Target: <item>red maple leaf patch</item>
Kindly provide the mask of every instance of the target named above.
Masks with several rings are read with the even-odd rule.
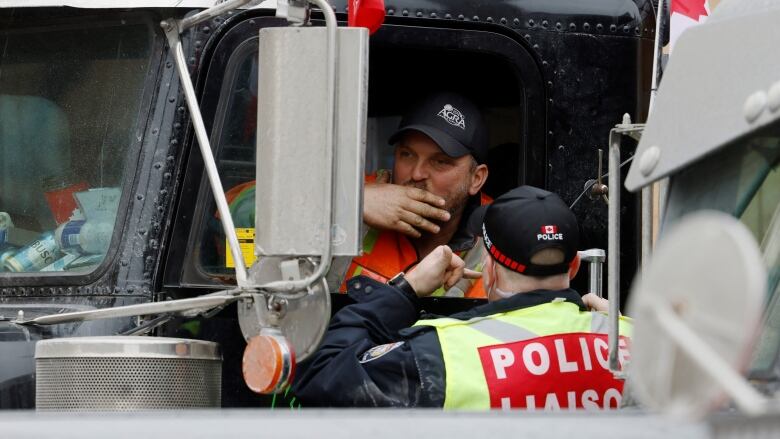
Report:
[[[689,17],[694,20],[699,21],[700,16],[708,16],[708,14],[705,5],[706,0],[672,0],[671,5],[671,13],[678,13]]]

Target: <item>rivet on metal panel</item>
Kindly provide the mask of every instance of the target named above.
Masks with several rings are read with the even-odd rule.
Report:
[[[420,18],[423,17],[423,12],[421,11],[417,11],[416,13],[416,17]]]
[[[471,18],[473,19],[471,20],[476,22],[480,21],[480,20],[479,16],[475,15]]]
[[[533,27],[535,26],[535,21],[533,19],[529,19],[527,23],[528,27],[534,28]]]
[[[748,123],[753,123],[763,112],[767,104],[767,96],[765,92],[761,91],[757,91],[749,96],[746,100],[743,109],[743,113],[745,118]]]
[[[549,24],[547,20],[543,20],[541,24],[542,28],[546,29],[547,28]]]
[[[591,25],[587,22],[583,24],[583,29],[586,31],[590,31]]]
[[[465,20],[465,16],[463,14],[459,14],[457,18],[459,19],[457,20]]]
[[[768,97],[768,104],[769,110],[773,112],[780,111],[780,81],[773,84],[769,90]]]
[[[515,18],[514,20],[513,18],[513,24],[514,26],[518,26],[520,23],[520,22],[519,18]]]
[[[529,34],[525,34],[524,37],[527,41],[530,41],[531,39],[531,35]]]
[[[598,31],[604,30],[603,29],[603,25],[600,23],[598,23],[596,27]]]
[[[500,20],[500,22],[502,25],[506,25],[508,22],[506,18],[502,17]]]
[[[393,15],[395,14],[395,10],[392,8],[388,8],[387,10],[387,14],[389,15]]]
[[[402,14],[403,16],[407,16],[409,15],[409,11],[405,9],[403,11],[402,9]]]
[[[493,23],[494,19],[493,21],[493,18],[489,16],[490,17],[487,17],[486,21],[490,23]]]
[[[556,24],[556,29],[560,31],[564,28],[563,27],[562,23],[558,22]]]
[[[617,30],[617,26],[615,24],[611,24],[613,25],[610,25],[610,30],[611,32],[615,32]]]
[[[661,153],[660,147],[653,145],[645,151],[642,155],[640,159],[639,168],[642,175],[646,177],[652,173],[659,161]]]
[[[431,12],[430,15],[431,18],[436,18],[438,17],[437,13],[433,12]]]
[[[569,30],[572,31],[576,31],[577,29],[577,25],[574,23],[570,23],[569,26]]]
[[[452,19],[452,15],[448,13],[446,13],[444,18],[450,20],[448,19]]]

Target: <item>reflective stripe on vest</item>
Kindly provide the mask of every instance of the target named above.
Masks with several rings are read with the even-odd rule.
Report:
[[[466,321],[449,318],[418,321],[414,326],[432,326],[436,328],[444,360],[446,376],[444,409],[529,408],[568,408],[572,406],[587,408],[618,407],[623,383],[614,379],[606,367],[607,356],[606,329],[608,322],[606,314],[591,312],[581,312],[576,304],[569,302],[553,302]],[[628,359],[628,339],[631,328],[630,318],[621,317],[619,325],[621,364]]]

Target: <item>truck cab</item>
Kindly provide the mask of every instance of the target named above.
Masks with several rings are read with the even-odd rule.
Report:
[[[2,262],[0,277],[0,342],[3,366],[0,378],[0,407],[34,407],[34,342],[61,337],[131,334],[151,319],[128,317],[45,326],[13,325],[15,319],[191,298],[235,286],[235,275],[217,210],[174,59],[159,22],[170,18],[183,19],[213,5],[209,0],[135,2],[67,1],[4,2],[1,12],[3,53],[0,59],[0,195]],[[421,5],[415,2],[386,3],[384,25],[370,38],[365,173],[389,167],[393,148],[386,141],[409,105],[431,90],[455,90],[475,100],[484,110],[490,132],[490,176],[485,192],[494,197],[519,184],[540,185],[572,203],[600,168],[598,149],[606,142],[605,132],[627,112],[637,121],[646,118],[656,25],[651,0],[617,0],[581,4],[519,0],[497,4],[449,3],[445,5]],[[275,1],[218,14],[182,33],[181,44],[218,170],[227,196],[248,196],[242,189],[254,179],[258,82],[264,77],[257,56],[259,29],[286,26],[286,21],[276,17]],[[177,318],[155,330],[157,335],[176,335],[219,342],[224,360],[222,406],[268,405],[270,401],[249,392],[240,378],[240,357],[244,345],[233,305],[208,318]],[[585,198],[574,207],[582,225],[584,247],[606,247],[605,202]],[[639,258],[638,230],[627,226],[622,236],[622,294],[626,295]],[[473,306],[473,299],[431,298],[425,308],[441,314]],[[638,198],[625,191],[621,216],[627,225],[638,222]],[[235,211],[236,228],[246,229],[241,239],[251,249],[252,212]],[[347,21],[347,1],[332,3],[341,26]],[[337,310],[348,298],[334,292],[330,297]],[[311,25],[324,25],[323,16],[314,10]],[[628,158],[635,145],[629,142],[623,154]],[[253,256],[251,250],[245,252],[248,266]]]

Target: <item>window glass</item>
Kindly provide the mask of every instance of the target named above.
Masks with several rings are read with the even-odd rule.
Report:
[[[136,137],[143,86],[150,62],[152,33],[148,24],[130,20],[103,23],[85,22],[27,28],[11,24],[0,30],[0,259],[0,271],[21,273],[50,271],[83,272],[93,270],[104,258],[113,234],[128,146],[137,141]]]
[[[242,44],[229,60],[217,109],[212,138],[219,174],[242,246],[243,255],[249,267],[254,259],[253,237],[254,231],[254,198],[257,96],[257,54],[258,48],[257,39],[251,39]],[[206,200],[195,227],[191,230],[189,258],[195,258],[194,264],[186,264],[182,281],[187,284],[205,284],[231,282],[234,275],[232,256],[227,246],[225,236],[208,182],[204,176],[199,199]]]
[[[780,125],[776,125],[731,146],[683,172],[673,179],[668,212],[667,223],[676,221],[686,214],[701,209],[714,209],[728,213],[740,219],[752,233],[762,252],[768,275],[768,290],[766,319],[756,349],[752,367],[754,371],[768,370],[777,360],[780,353],[780,301],[778,294],[780,275]]]

